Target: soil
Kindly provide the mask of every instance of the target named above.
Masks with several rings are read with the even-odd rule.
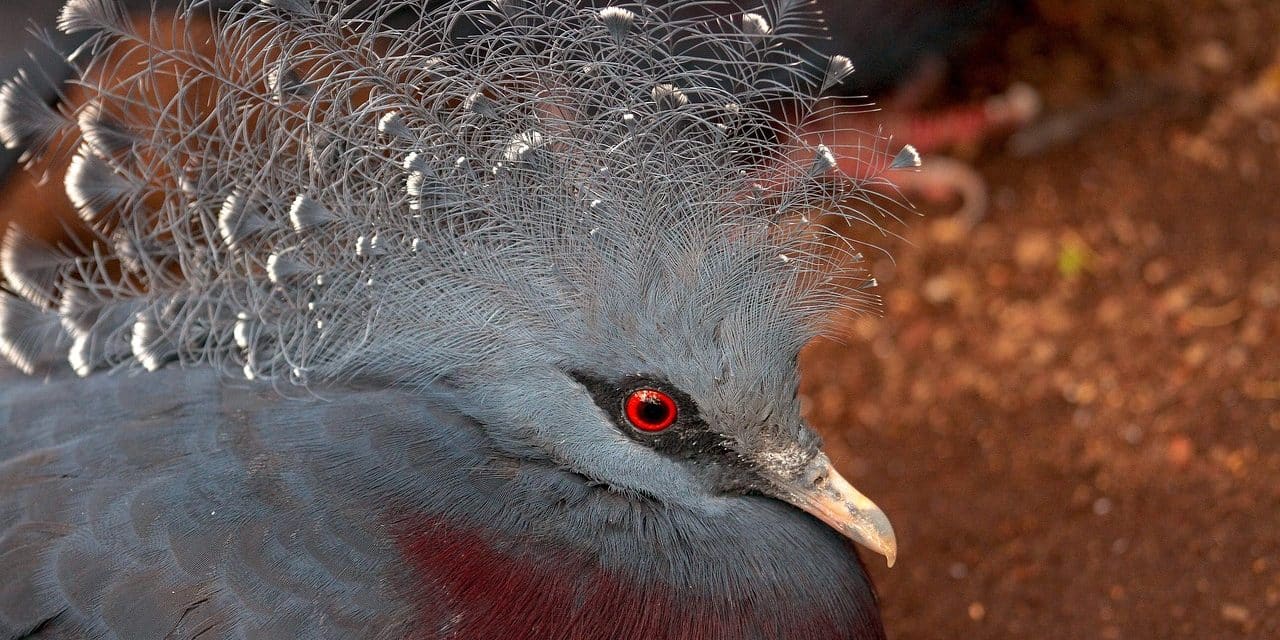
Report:
[[[968,151],[994,195],[986,219],[970,230],[934,206],[896,230],[904,237],[880,242],[895,258],[874,265],[885,301],[883,317],[852,318],[842,339],[814,345],[802,362],[809,416],[825,433],[839,468],[890,515],[899,534],[900,558],[892,570],[868,555],[892,638],[1280,638],[1280,4],[1271,0],[1102,2],[1041,0],[997,29],[954,69],[952,98],[981,98],[1014,81],[1028,82],[1043,96],[1049,116],[1093,123],[1027,157],[1015,155],[1003,143]]]

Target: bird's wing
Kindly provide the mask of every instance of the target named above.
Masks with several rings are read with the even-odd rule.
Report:
[[[44,384],[0,368],[0,639],[102,637],[136,638],[249,636],[291,638],[403,636],[389,621],[410,621],[390,590],[396,582],[385,520],[366,505],[374,499],[360,491],[361,480],[377,473],[410,473],[399,462],[414,445],[407,437],[429,413],[411,406],[404,396],[385,392],[351,393],[330,402],[279,399],[270,389],[230,388],[209,371],[172,371],[134,376],[61,377]]]

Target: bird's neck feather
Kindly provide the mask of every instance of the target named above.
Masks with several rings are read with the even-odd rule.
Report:
[[[423,587],[420,602],[425,637],[588,640],[610,638],[693,640],[698,639],[782,638],[867,640],[884,637],[871,602],[848,602],[844,607],[828,602],[787,601],[785,592],[752,590],[747,566],[742,567],[744,582],[725,584],[723,590],[709,591],[668,583],[657,576],[626,575],[606,570],[590,552],[574,551],[543,542],[497,539],[479,529],[461,527],[426,518],[400,538],[402,551]],[[830,585],[833,597],[851,597],[837,585]],[[755,564],[745,557],[742,565]],[[686,558],[696,564],[701,558]]]
[[[798,511],[766,498],[725,498],[719,513],[693,514],[637,502],[559,471],[537,466],[499,472],[483,495],[397,518],[397,541],[417,590],[425,637],[488,638],[596,638],[695,639],[782,638],[867,640],[883,638],[874,593],[852,545]],[[471,466],[492,475],[493,462]],[[471,476],[458,483],[463,486],[482,486]]]

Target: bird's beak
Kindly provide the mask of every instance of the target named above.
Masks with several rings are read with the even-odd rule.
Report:
[[[897,550],[896,538],[889,520],[880,508],[846,481],[834,468],[825,456],[819,456],[811,472],[794,481],[779,483],[781,492],[780,498],[812,515],[853,541],[884,556],[891,568],[895,562]]]

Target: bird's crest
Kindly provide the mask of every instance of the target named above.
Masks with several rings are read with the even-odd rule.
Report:
[[[820,330],[833,310],[874,307],[854,241],[830,228],[832,221],[878,223],[886,214],[873,191],[885,169],[914,163],[910,150],[895,156],[871,135],[867,147],[831,149],[806,123],[823,115],[820,94],[853,70],[840,55],[813,66],[805,44],[821,34],[821,23],[804,2],[777,0],[745,13],[724,2],[621,3],[602,8],[568,0],[482,0],[426,11],[421,0],[377,2],[373,8],[337,0],[248,0],[214,17],[208,28],[140,28],[111,0],[70,0],[58,21],[62,31],[90,35],[74,56],[85,101],[52,108],[30,94],[32,82],[22,75],[0,88],[0,139],[36,158],[59,136],[76,137],[71,156],[63,158],[66,193],[84,223],[65,241],[49,246],[14,227],[5,234],[2,257],[8,292],[0,292],[0,352],[30,372],[53,360],[67,360],[81,376],[102,368],[208,363],[240,375],[298,383],[368,375],[425,381],[463,368],[602,358],[623,362],[635,336],[704,333],[749,359],[766,352],[794,352]],[[849,152],[863,153],[864,171],[842,171]],[[195,2],[173,19],[187,22],[204,3]]]

